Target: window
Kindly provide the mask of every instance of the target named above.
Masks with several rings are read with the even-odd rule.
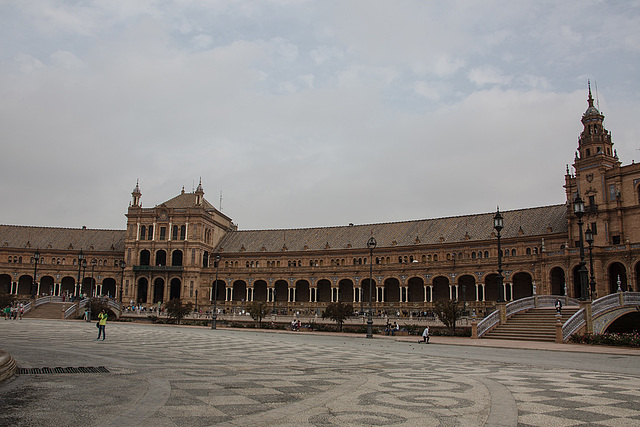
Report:
[[[178,240],[178,226],[176,225],[173,226],[172,236],[172,240]]]
[[[596,222],[592,222],[591,224],[590,222],[590,228],[592,232],[593,235],[597,235],[597,226]]]
[[[185,240],[186,238],[186,225],[182,225],[180,229],[180,240]]]
[[[140,235],[139,239],[141,240],[145,240],[146,238],[146,226],[142,225],[140,228]]]
[[[620,235],[614,235],[616,236],[612,236],[612,244],[614,245],[618,245],[622,242],[621,241]]]
[[[516,256],[516,249],[512,249],[511,254],[511,256]]]
[[[148,229],[148,240],[153,240],[153,226],[149,226]]]
[[[166,236],[166,227],[160,227],[160,234],[159,239],[161,240],[165,240]]]

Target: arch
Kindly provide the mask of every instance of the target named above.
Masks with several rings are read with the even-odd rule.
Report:
[[[283,302],[287,302],[288,300],[288,282],[284,280],[278,280],[274,283],[275,297],[275,301]]]
[[[476,283],[475,277],[469,274],[464,274],[458,278],[458,291],[459,295],[458,300],[467,301],[465,302],[475,301],[476,299],[475,285]]]
[[[413,277],[408,279],[408,302],[424,302],[424,282],[422,278],[418,277]]]
[[[384,302],[400,302],[400,283],[398,279],[394,278],[388,278],[383,281]]]
[[[338,302],[353,303],[353,288],[354,288],[352,280],[348,279],[340,279],[338,286]]]
[[[296,302],[306,302],[310,300],[310,283],[306,280],[298,280],[295,284],[297,299],[296,297]]]
[[[148,279],[143,277],[139,278],[138,282],[136,298],[136,302],[139,304],[146,304],[147,302],[148,286]]]
[[[640,292],[640,262],[637,262],[635,266],[635,277],[636,281],[635,286],[635,290],[636,292]]]
[[[513,294],[513,300],[515,300],[531,296],[533,295],[533,289],[532,278],[530,274],[525,272],[519,272],[514,275],[512,280]]]
[[[115,298],[116,294],[116,283],[115,279],[111,278],[107,278],[102,281],[101,295],[107,296],[111,298]]]
[[[166,264],[166,251],[164,250],[157,250],[155,256],[155,265],[158,266],[165,266]]]
[[[0,274],[0,294],[10,294],[11,292],[11,286],[12,282],[11,280],[11,276],[7,274]],[[5,307],[0,307],[0,308],[4,308]]]
[[[503,299],[503,295],[499,295],[498,285],[497,280],[498,282],[498,274],[492,273],[485,276],[484,283],[485,301],[497,301]]]
[[[86,296],[91,297],[95,296],[96,288],[95,286],[95,282],[94,278],[90,277],[84,277],[81,288],[81,293]]]
[[[183,252],[180,250],[174,250],[172,253],[172,266],[182,266],[183,264]]]
[[[560,267],[553,267],[550,273],[551,291],[551,295],[565,295],[566,282],[564,269]]]
[[[376,302],[377,289],[377,285],[376,280],[372,278],[370,283],[369,278],[361,279],[360,286],[361,286],[362,302],[368,304],[370,296],[371,295],[371,301]],[[371,288],[371,294],[370,292],[370,286]]]
[[[181,295],[181,280],[177,278],[173,278],[170,283],[170,287],[169,300],[178,299],[180,299]]]
[[[263,280],[256,280],[253,285],[253,301],[267,301],[267,282]]]
[[[609,293],[616,293],[618,289],[618,278],[620,281],[620,287],[622,291],[627,291],[627,276],[626,269],[622,263],[618,262],[614,262],[608,267],[609,285]]]
[[[640,312],[633,310],[635,311],[628,312],[622,315],[616,319],[606,328],[605,332],[610,333],[629,333],[640,330]]]
[[[235,281],[234,281],[232,286],[233,292],[233,296],[232,300],[235,301],[245,301],[246,297],[246,282],[242,280],[237,280]]]
[[[215,301],[225,301],[226,297],[226,281],[219,279],[217,281],[213,279],[211,286],[211,301],[214,301],[214,295],[215,293]],[[217,282],[217,287],[216,285]]]
[[[155,303],[160,303],[164,302],[164,296],[165,282],[163,278],[156,278],[153,283],[153,298],[152,303],[157,304]]]
[[[331,302],[331,282],[326,279],[322,279],[317,282],[317,302]]]
[[[62,294],[67,293],[72,295],[75,294],[75,289],[76,279],[72,277],[68,276],[66,276],[62,278],[61,283],[61,292]]]
[[[28,275],[24,275],[19,277],[18,284],[17,295],[31,295],[31,287],[33,283],[33,279],[32,276]]]
[[[140,257],[139,261],[141,266],[146,266],[150,265],[150,251],[145,249],[141,251],[139,257]]]
[[[580,281],[580,275],[579,271],[580,267],[581,266],[577,265],[572,269],[573,279],[573,297],[579,299],[583,297],[582,294],[582,289]]]
[[[54,278],[50,276],[46,275],[48,276],[42,276],[40,279],[40,292],[39,290],[40,295],[45,294],[49,295],[53,295],[55,290],[54,287]]]
[[[444,300],[449,300],[450,298],[449,279],[444,276],[438,276],[433,279],[433,301]]]

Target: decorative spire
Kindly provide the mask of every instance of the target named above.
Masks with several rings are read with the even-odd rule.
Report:
[[[200,180],[195,192],[196,198],[196,205],[199,206],[203,205],[203,201],[204,191],[201,182],[201,177]]]
[[[133,199],[132,203],[132,207],[139,207],[140,205],[140,199],[142,194],[139,188],[139,179],[138,181],[137,179],[135,188],[133,190],[132,195]]]

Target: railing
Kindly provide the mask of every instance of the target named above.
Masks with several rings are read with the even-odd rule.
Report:
[[[623,295],[623,304],[626,305],[635,305],[640,306],[640,292],[624,292]]]
[[[183,266],[159,266],[139,265],[133,265],[133,271],[150,272],[180,272],[184,270]]]
[[[586,309],[582,308],[578,311],[569,319],[563,324],[562,331],[563,341],[565,341],[572,335],[582,328],[586,322],[585,319],[585,310]]]
[[[592,302],[592,317],[598,316],[600,314],[604,312],[619,306],[620,304],[620,299],[617,293],[615,294],[610,294],[600,298]]]
[[[109,299],[107,305],[110,308],[114,310],[114,312],[116,312],[119,317],[120,314],[122,309],[120,303],[117,302],[113,300]]]
[[[499,323],[500,319],[500,311],[496,310],[486,317],[481,321],[477,325],[477,334],[478,338],[479,338],[492,328]]]
[[[506,314],[507,318],[519,312],[527,310],[535,307],[535,297],[531,296],[533,297],[528,297],[517,300],[511,302],[506,305]]]
[[[66,309],[64,314],[64,318],[67,319],[72,316],[77,314],[77,306],[75,303],[70,306],[70,307]]]
[[[560,299],[564,305],[579,305],[579,300],[574,298],[566,297],[568,296],[548,295],[541,295],[537,297],[537,303],[536,307],[551,307],[555,306],[556,300]]]

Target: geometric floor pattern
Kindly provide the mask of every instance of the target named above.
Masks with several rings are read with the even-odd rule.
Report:
[[[10,352],[22,367],[106,366],[110,373],[94,374],[50,374],[22,375],[0,384],[0,425],[53,425],[256,426],[360,426],[383,425],[418,426],[432,425],[609,426],[640,425],[640,375],[612,372],[606,367],[613,361],[580,354],[576,357],[603,364],[601,370],[570,369],[560,363],[555,368],[548,359],[564,355],[530,350],[526,364],[515,353],[511,361],[496,361],[461,346],[399,342],[391,339],[245,331],[171,326],[109,323],[106,342],[92,340],[98,331],[89,323],[27,319],[20,321],[0,321],[0,348]],[[623,361],[640,366],[639,358]],[[495,349],[508,356],[509,351]],[[539,357],[541,363],[530,362]]]

